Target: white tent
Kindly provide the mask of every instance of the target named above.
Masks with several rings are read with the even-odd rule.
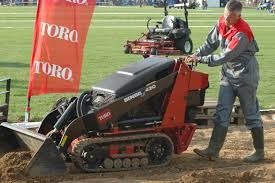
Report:
[[[209,7],[220,7],[220,0],[207,0],[208,6]],[[202,0],[198,0],[197,2],[201,5],[202,5]]]
[[[208,3],[208,7],[220,7],[220,0],[208,0],[207,3]]]

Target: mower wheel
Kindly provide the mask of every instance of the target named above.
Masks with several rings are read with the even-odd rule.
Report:
[[[142,55],[145,60],[147,58],[151,56],[147,54],[144,54]]]
[[[131,47],[128,45],[126,45],[124,51],[125,54],[127,54],[131,53]]]
[[[193,44],[192,40],[188,37],[189,38],[184,38],[177,40],[176,41],[176,47],[182,51],[183,53],[188,54],[192,53],[193,49]]]

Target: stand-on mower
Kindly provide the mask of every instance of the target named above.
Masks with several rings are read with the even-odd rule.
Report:
[[[66,162],[72,162],[79,168],[87,172],[94,172],[117,171],[160,166],[168,164],[173,153],[180,154],[187,149],[196,127],[192,122],[190,114],[193,107],[204,105],[205,91],[208,87],[208,75],[194,70],[192,65],[188,65],[184,62],[184,58],[176,59],[155,56],[133,63],[124,68],[119,70],[94,86],[88,91],[84,92],[78,97],[73,97],[69,99],[64,98],[57,103],[52,110],[42,121],[38,130],[34,131],[27,129],[28,123],[1,123],[0,128],[0,153],[22,150],[30,150],[33,154],[32,158],[26,168],[26,173],[32,176],[47,176],[64,174],[66,170]]]
[[[143,33],[141,37],[136,40],[132,41],[127,40],[126,44],[124,46],[124,52],[128,54],[141,54],[145,58],[151,55],[177,55],[190,54],[193,49],[193,45],[192,41],[190,37],[191,31],[188,24],[188,13],[186,5],[186,1],[184,1],[184,10],[185,20],[182,20],[181,18],[168,15],[167,6],[167,1],[165,0],[164,13],[165,16],[161,22],[157,22],[158,24],[154,27],[149,26],[151,18],[147,21],[147,25],[148,33]]]

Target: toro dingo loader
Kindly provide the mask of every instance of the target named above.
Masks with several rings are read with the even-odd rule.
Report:
[[[97,172],[116,171],[163,166],[168,164],[173,154],[179,154],[186,150],[191,140],[196,127],[189,114],[193,107],[203,105],[205,95],[205,91],[208,87],[208,75],[194,70],[194,66],[185,64],[184,59],[172,59],[164,57],[151,57],[131,64],[107,77],[89,90],[76,97],[60,100],[53,109],[42,121],[36,131],[27,128],[32,124],[2,123],[0,127],[0,153],[6,153],[12,151],[28,150],[32,152],[33,156],[26,168],[26,173],[32,176],[45,176],[58,175],[66,173],[66,163],[74,163],[76,167],[86,172]]]

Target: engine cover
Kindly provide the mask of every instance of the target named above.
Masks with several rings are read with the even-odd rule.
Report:
[[[115,98],[123,96],[143,87],[147,84],[153,81],[158,80],[166,76],[171,73],[171,68],[174,64],[174,60],[170,58],[162,57],[151,57],[131,64],[126,67],[121,69],[116,72],[92,87],[94,93],[105,95],[113,95]]]

